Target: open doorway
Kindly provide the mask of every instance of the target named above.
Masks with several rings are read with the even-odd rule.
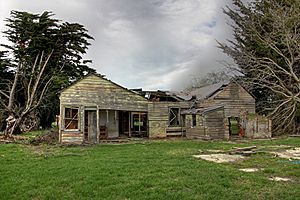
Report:
[[[131,116],[131,122],[132,136],[146,137],[147,135],[147,113],[133,112]]]
[[[239,122],[240,121],[238,117],[230,117],[228,118],[229,124],[229,135],[232,136],[238,136],[240,131]]]
[[[130,121],[131,113],[128,111],[119,111],[119,136],[122,137],[129,137],[130,135]]]
[[[97,117],[96,110],[87,110],[86,109],[84,117],[85,115],[84,122],[85,122],[84,129],[84,140],[89,142],[93,142],[96,143],[97,141]]]

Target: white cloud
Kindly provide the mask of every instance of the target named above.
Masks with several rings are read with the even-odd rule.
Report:
[[[65,21],[78,22],[84,25],[95,39],[92,44],[86,57],[93,60],[93,66],[100,73],[105,74],[110,79],[129,88],[140,87],[147,89],[181,89],[190,83],[190,78],[195,75],[206,73],[211,70],[222,67],[217,60],[229,60],[216,47],[216,39],[222,41],[231,36],[221,9],[228,1],[220,0],[151,0],[147,1],[135,0],[84,0],[68,0],[60,1],[30,0],[26,1],[18,0],[11,0],[1,2],[0,19],[8,17],[10,10],[14,9],[37,13],[48,9],[55,13],[56,17]],[[3,31],[3,19],[0,27]]]

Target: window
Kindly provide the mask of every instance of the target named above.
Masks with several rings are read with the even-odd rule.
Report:
[[[193,127],[197,126],[196,117],[196,115],[194,113],[192,116],[192,125]]]
[[[65,120],[64,118],[65,125],[65,129],[78,129],[78,108],[65,108]]]
[[[178,126],[180,125],[180,121],[179,108],[170,108],[169,111],[169,125],[172,126]]]

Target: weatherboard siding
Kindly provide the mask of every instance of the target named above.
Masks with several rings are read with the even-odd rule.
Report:
[[[182,125],[175,127],[169,127],[169,109],[171,108],[175,108],[186,109],[190,107],[190,102],[149,102],[148,107],[148,115],[149,137],[152,138],[159,138],[166,137],[170,135],[181,135],[183,130],[183,129]]]
[[[143,97],[117,85],[110,81],[95,75],[90,75],[83,79],[66,89],[61,93],[60,100],[62,105],[76,105],[93,106],[97,106],[101,109],[115,110],[134,111],[139,111],[146,112],[148,108],[148,102]]]
[[[225,109],[222,108],[214,110],[201,114],[197,114],[196,117],[196,126],[192,127],[192,115],[186,115],[186,136],[189,138],[197,138],[218,139],[222,139],[226,138],[225,132],[224,115],[224,110]]]
[[[218,105],[222,105],[224,106],[225,116],[226,117],[234,116],[239,117],[242,111],[243,112],[248,111],[248,113],[255,113],[255,100],[243,87],[238,84],[234,83],[231,83],[222,90],[218,92],[210,98],[203,100],[199,101],[198,104],[199,107],[208,107]]]

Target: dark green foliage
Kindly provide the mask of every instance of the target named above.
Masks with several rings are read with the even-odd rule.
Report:
[[[13,82],[13,78],[18,75],[17,70],[18,66],[21,65],[17,84],[17,88],[14,97],[14,104],[13,109],[7,109],[11,111],[15,117],[21,116],[25,109],[28,100],[33,87],[33,84],[41,71],[41,66],[47,62],[47,57],[50,57],[33,98],[33,102],[39,103],[39,97],[44,96],[39,106],[31,111],[36,117],[40,118],[43,126],[49,126],[54,119],[55,114],[58,114],[58,109],[59,101],[57,96],[60,90],[89,72],[96,72],[85,64],[90,62],[82,59],[82,55],[85,54],[90,44],[89,40],[93,39],[82,25],[75,23],[61,22],[57,19],[53,18],[54,14],[47,11],[41,14],[33,14],[25,12],[16,11],[12,11],[10,18],[6,19],[6,24],[7,30],[2,33],[12,45],[3,45],[10,54],[9,60],[2,51],[0,55],[0,63],[1,79],[0,84],[4,83],[1,90],[7,94],[11,85],[7,84]],[[1,95],[2,104],[8,104],[8,99]],[[3,110],[7,108],[2,105]],[[46,89],[43,94],[44,87]]]
[[[238,66],[238,71],[243,75],[238,79],[256,96],[257,104],[257,111],[264,114],[271,114],[277,128],[283,128],[294,127],[289,131],[296,131],[297,123],[295,123],[296,112],[299,108],[298,105],[300,100],[299,96],[300,88],[300,52],[299,48],[300,42],[300,1],[296,0],[255,0],[250,3],[244,3],[240,0],[233,0],[234,8],[227,8],[224,12],[233,21],[232,26],[234,34],[234,40],[229,40],[228,44],[224,44],[220,43],[220,48],[227,54],[233,58]]]

